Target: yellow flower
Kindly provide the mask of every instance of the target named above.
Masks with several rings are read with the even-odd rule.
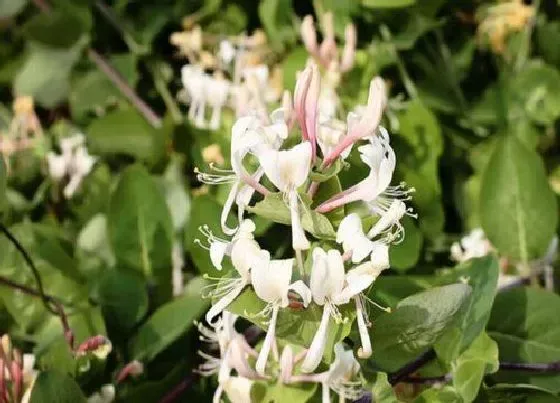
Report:
[[[223,165],[225,161],[221,151],[221,147],[217,144],[212,144],[202,149],[202,155],[204,162],[208,164],[213,163],[219,165]]]

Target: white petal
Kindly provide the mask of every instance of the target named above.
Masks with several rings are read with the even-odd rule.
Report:
[[[301,296],[304,307],[308,306],[312,299],[312,295],[311,291],[307,286],[302,280],[297,280],[289,286],[289,289],[294,291],[299,295]]]
[[[275,343],[275,334],[277,317],[279,309],[279,305],[275,305],[273,309],[272,315],[267,332],[265,339],[262,346],[256,363],[255,368],[258,374],[264,375],[269,354],[273,343]]]
[[[266,260],[257,242],[249,238],[242,238],[235,241],[231,249],[231,260],[233,265],[243,279],[244,278],[249,279],[249,270],[255,265],[261,264],[262,262]]]
[[[325,297],[327,296],[327,292],[323,285],[327,282],[328,275],[327,254],[322,248],[314,248],[312,254],[312,266],[310,278],[310,287],[313,299],[318,305],[323,305],[325,302]]]
[[[344,252],[352,251],[352,260],[355,264],[361,261],[370,254],[373,247],[373,242],[365,236],[363,231],[360,217],[355,213],[351,213],[342,220],[338,228],[336,241],[342,244]]]
[[[406,204],[401,200],[394,200],[388,210],[380,218],[370,230],[368,233],[368,238],[373,238],[375,237],[395,224],[403,217],[406,212]]]
[[[292,229],[292,246],[294,250],[306,250],[310,248],[310,244],[306,237],[303,229],[299,210],[298,205],[298,195],[296,190],[291,190],[289,196],[290,209]]]
[[[280,301],[286,302],[288,290],[292,274],[294,259],[285,259],[283,260],[270,260],[268,264],[259,264],[251,268],[251,281],[256,294],[262,300],[269,303],[276,303]]]
[[[229,244],[224,242],[215,240],[211,242],[210,247],[210,252],[209,250],[210,259],[214,267],[218,270],[222,270],[222,261],[227,251]]]
[[[329,305],[325,305],[323,308],[322,318],[318,329],[314,337],[307,353],[301,367],[302,372],[309,373],[314,371],[320,363],[322,359],[327,340],[327,334],[328,326],[331,314]]]
[[[233,289],[214,304],[210,308],[205,317],[207,322],[212,325],[214,319],[218,315],[230,304],[234,301],[244,288],[246,284],[240,284],[239,286]]]
[[[223,387],[226,394],[231,403],[246,403],[251,401],[251,390],[253,381],[242,377],[234,376],[227,381]]]
[[[362,346],[358,351],[358,356],[362,359],[366,359],[371,356],[372,352],[371,342],[368,329],[365,323],[364,316],[366,313],[363,308],[363,305],[359,297],[355,297],[357,316],[357,320],[360,337]]]

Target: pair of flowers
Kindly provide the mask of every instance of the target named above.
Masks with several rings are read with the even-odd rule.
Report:
[[[91,171],[98,158],[90,155],[85,145],[85,136],[82,134],[77,134],[72,136],[64,138],[60,140],[60,148],[62,153],[58,154],[51,151],[47,155],[48,171],[52,179],[59,182],[65,178],[69,178],[63,190],[63,194],[67,199],[71,198],[79,187],[82,181]]]
[[[252,369],[249,360],[258,358],[258,352],[249,345],[243,335],[237,332],[234,325],[239,317],[225,311],[218,322],[212,329],[198,324],[201,335],[200,339],[219,351],[218,358],[201,350],[199,353],[206,361],[198,367],[198,372],[206,376],[217,374],[219,385],[215,392],[213,402],[218,403],[224,391],[232,403],[243,403],[251,401],[251,389],[254,382],[270,380],[270,376],[260,374]],[[304,382],[321,383],[323,403],[330,403],[330,393],[331,389],[337,392],[342,398],[358,399],[363,395],[362,381],[356,380],[360,367],[351,350],[346,350],[342,344],[338,343],[334,348],[335,358],[328,370],[317,374],[295,374],[294,367],[304,358],[305,350],[295,355],[293,348],[289,345],[285,345],[278,363],[277,380],[286,384]]]

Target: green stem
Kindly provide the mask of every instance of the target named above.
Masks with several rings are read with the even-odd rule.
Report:
[[[392,42],[391,43],[392,36],[388,27],[383,24],[380,28],[381,35],[384,41],[390,44],[392,53],[395,57],[397,68],[401,77],[404,86],[410,98],[414,99],[418,97],[418,92],[415,86],[406,69],[405,65],[396,48]]]

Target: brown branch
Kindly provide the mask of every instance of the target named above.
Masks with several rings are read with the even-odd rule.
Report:
[[[0,230],[13,245],[22,256],[30,269],[37,285],[37,290],[31,288],[12,281],[4,277],[0,277],[0,283],[9,286],[29,295],[39,297],[42,301],[47,311],[59,317],[63,328],[64,336],[73,351],[74,343],[73,333],[69,325],[67,316],[65,313],[62,303],[53,297],[45,293],[41,277],[39,272],[33,261],[21,243],[15,237],[4,225],[0,223]]]
[[[94,49],[88,47],[87,54],[89,59],[94,63],[128,100],[147,121],[155,128],[160,128],[162,124],[161,118],[137,95],[133,88],[129,86],[127,82],[117,70],[100,54]],[[52,7],[48,4],[46,0],[33,0],[35,6],[41,10],[41,12],[47,13],[51,11]]]
[[[161,399],[160,398],[159,403],[172,403],[176,401],[185,391],[191,387],[191,386],[198,378],[197,374],[193,374],[186,377]]]
[[[107,77],[119,90],[133,105],[154,128],[160,128],[162,124],[161,118],[144,102],[128,84],[119,72],[100,54],[96,50],[89,48],[87,52],[89,58]]]

